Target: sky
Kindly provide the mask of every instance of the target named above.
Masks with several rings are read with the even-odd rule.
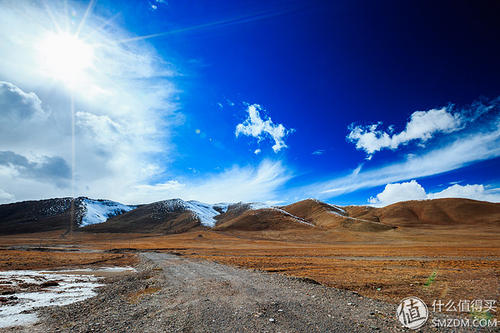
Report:
[[[226,1],[156,0],[112,1],[4,1],[0,1],[0,203],[68,196],[86,196],[135,204],[175,198],[213,203],[247,201],[283,204],[313,197],[330,203],[383,206],[399,201],[454,197],[500,202],[500,81],[498,1],[443,1]]]

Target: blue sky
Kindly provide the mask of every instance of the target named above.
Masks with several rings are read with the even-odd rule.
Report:
[[[447,197],[463,197],[500,202],[498,170],[500,166],[500,98],[498,48],[497,2],[445,2],[357,1],[148,1],[47,2],[39,5],[28,2],[0,2],[0,117],[0,201],[5,202],[71,195],[84,195],[135,203],[178,197],[210,202],[229,201],[254,201],[287,202],[314,197],[333,203],[383,205],[402,200]]]

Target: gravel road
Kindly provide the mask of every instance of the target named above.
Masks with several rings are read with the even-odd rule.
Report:
[[[108,284],[100,289],[99,295],[86,301],[62,307],[51,307],[40,310],[40,322],[29,328],[10,329],[16,332],[233,332],[390,332],[404,331],[396,320],[394,305],[362,297],[355,293],[322,286],[306,280],[288,277],[281,275],[231,267],[207,261],[197,260],[165,253],[143,253],[138,273],[109,279]],[[426,327],[425,331],[430,332],[430,328]]]

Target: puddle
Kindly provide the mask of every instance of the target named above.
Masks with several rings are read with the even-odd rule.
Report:
[[[37,322],[38,318],[34,309],[40,307],[66,305],[84,300],[97,295],[95,289],[103,285],[100,281],[106,276],[136,271],[130,267],[104,267],[95,269],[78,269],[54,271],[40,271],[28,270],[6,271],[0,272],[0,324],[0,328],[29,325]]]

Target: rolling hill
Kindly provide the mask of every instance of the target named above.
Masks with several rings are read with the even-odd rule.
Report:
[[[97,200],[82,197],[74,199],[74,215],[71,211],[72,198],[65,198],[31,201],[0,205],[0,234],[28,233],[55,230],[68,230],[71,222],[74,229],[82,232],[137,233],[156,233],[169,234],[185,232],[191,230],[211,228],[215,231],[275,231],[326,230],[370,232],[378,232],[400,228],[428,226],[483,226],[496,227],[500,226],[500,204],[463,199],[441,199],[401,202],[380,208],[365,206],[348,206],[342,207],[322,202],[315,199],[307,199],[288,205],[279,207],[252,203],[218,204],[212,205],[194,201],[186,201],[179,199],[171,199],[138,206],[129,206],[106,200]]]
[[[0,205],[0,234],[28,233],[64,229],[77,228],[98,223],[102,223],[112,216],[118,215],[136,208],[135,206],[127,206],[114,201],[104,200],[95,200],[84,197],[74,198],[59,198],[35,201],[29,201]]]

